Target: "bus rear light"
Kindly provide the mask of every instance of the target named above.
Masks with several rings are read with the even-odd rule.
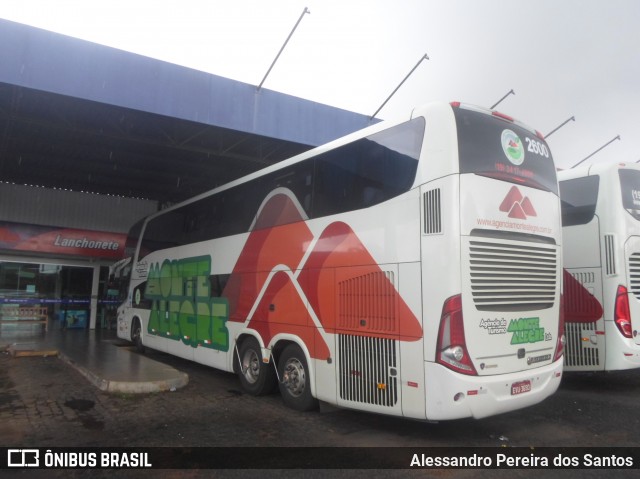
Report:
[[[544,136],[540,131],[536,130],[535,129],[536,136],[541,139],[544,140]]]
[[[459,108],[461,106],[461,102],[457,101],[452,101],[454,102],[450,102],[450,105],[455,108]]]
[[[499,118],[503,119],[510,122],[514,122],[514,118],[511,117],[503,113],[496,111],[492,111],[492,115]]]
[[[617,290],[615,302],[614,315],[614,321],[620,332],[625,338],[632,339],[631,318],[629,302],[627,288],[621,285],[619,285]]]
[[[564,306],[564,298],[561,293],[560,300],[559,322],[558,327],[558,336],[554,358],[554,362],[558,360],[563,356],[565,343],[566,343],[565,334],[565,329]]]
[[[440,322],[437,347],[437,354],[436,358],[437,362],[448,368],[460,373],[468,375],[477,375],[476,371],[466,348],[466,342],[464,332],[461,295],[456,295],[447,299],[444,304]]]

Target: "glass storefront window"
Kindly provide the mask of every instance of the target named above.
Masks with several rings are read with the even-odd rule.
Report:
[[[7,262],[0,262],[0,317],[2,332],[24,329],[30,324],[27,320],[24,325],[17,320],[33,319],[45,317],[51,321],[53,327],[72,328],[87,328],[89,323],[93,272],[93,268],[50,264]]]

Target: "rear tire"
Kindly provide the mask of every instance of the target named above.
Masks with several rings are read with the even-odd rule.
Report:
[[[300,347],[295,344],[290,344],[284,350],[280,356],[278,370],[280,380],[279,387],[283,401],[287,406],[295,410],[302,411],[310,411],[318,408],[318,402],[311,394],[309,371],[306,358]]]
[[[145,347],[142,342],[142,336],[141,338],[142,331],[140,319],[136,318],[133,321],[131,335],[131,339],[134,344],[137,351],[141,353],[145,353]]]
[[[270,360],[269,364],[263,362],[261,349],[256,339],[252,337],[246,339],[240,344],[238,352],[240,360],[237,371],[243,390],[249,394],[256,396],[265,395],[270,393],[274,390],[277,383],[274,367]]]

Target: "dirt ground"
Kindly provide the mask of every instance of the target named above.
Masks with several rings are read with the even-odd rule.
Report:
[[[298,446],[335,447],[507,447],[640,447],[640,416],[637,412],[640,395],[640,371],[603,374],[565,374],[560,390],[544,402],[531,408],[486,419],[428,423],[324,407],[320,411],[304,413],[286,409],[277,393],[266,397],[253,397],[242,393],[236,376],[150,350],[150,357],[188,373],[190,380],[186,387],[173,392],[137,395],[113,394],[100,391],[72,368],[55,357],[12,358],[7,352],[0,353],[0,441],[6,447],[154,447],[159,446],[182,447],[256,447],[275,446],[283,448]],[[391,471],[352,471],[352,477],[404,477],[409,472],[425,477],[495,477],[506,471],[455,470]],[[200,471],[167,471],[166,477],[244,477],[255,474],[266,477],[256,471],[218,470]],[[598,477],[597,471],[545,471],[563,477]],[[11,472],[22,477],[52,477],[52,471]],[[92,477],[114,477],[112,471],[91,471]],[[525,477],[533,471],[512,470],[508,477]],[[305,472],[305,477],[324,477],[319,470]],[[70,477],[58,470],[54,477]],[[266,475],[276,477],[278,471],[269,471]],[[70,471],[72,476],[85,471],[77,471]],[[295,471],[286,471],[286,475],[295,475]]]

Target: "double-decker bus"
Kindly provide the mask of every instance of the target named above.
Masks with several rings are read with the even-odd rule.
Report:
[[[458,103],[427,105],[397,123],[383,122],[279,163],[150,216],[133,236],[140,237],[132,263],[129,293],[118,314],[118,335],[135,343],[237,374],[245,391],[258,396],[278,388],[286,405],[298,410],[313,409],[321,401],[341,407],[427,420],[488,416],[536,404],[557,390],[562,374],[563,335],[560,320],[560,294],[562,278],[560,209],[555,163],[541,135],[506,115]]]
[[[561,196],[565,274],[564,299],[567,343],[565,353],[565,370],[570,371],[593,371],[630,369],[640,367],[640,247],[640,166],[636,164],[613,163],[591,165],[558,172]]]

